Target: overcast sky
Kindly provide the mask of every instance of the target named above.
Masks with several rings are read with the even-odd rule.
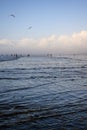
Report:
[[[35,54],[58,53],[56,54],[61,53],[61,54],[68,53],[86,53],[87,51],[87,0],[0,0],[0,53],[30,53]],[[14,15],[15,17],[11,16]]]

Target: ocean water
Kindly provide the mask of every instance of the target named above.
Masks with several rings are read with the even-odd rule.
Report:
[[[1,130],[62,130],[81,130],[79,129],[87,130],[87,55],[67,55],[67,56],[45,57],[23,57],[17,60],[8,61],[2,62],[0,62],[0,126]]]

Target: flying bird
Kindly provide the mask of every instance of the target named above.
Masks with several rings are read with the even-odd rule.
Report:
[[[33,26],[29,26],[28,29],[30,30],[32,27]]]
[[[15,18],[15,15],[13,14],[9,15],[14,18]]]

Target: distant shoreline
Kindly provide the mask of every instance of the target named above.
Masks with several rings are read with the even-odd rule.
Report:
[[[13,60],[17,60],[17,59],[21,58],[21,56],[13,55],[0,55],[0,62],[9,61]]]

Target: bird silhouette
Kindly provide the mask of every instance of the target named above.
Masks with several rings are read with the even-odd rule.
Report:
[[[14,18],[15,18],[15,15],[13,14],[9,15]]]
[[[28,29],[30,30],[32,27],[33,26],[29,26]]]

